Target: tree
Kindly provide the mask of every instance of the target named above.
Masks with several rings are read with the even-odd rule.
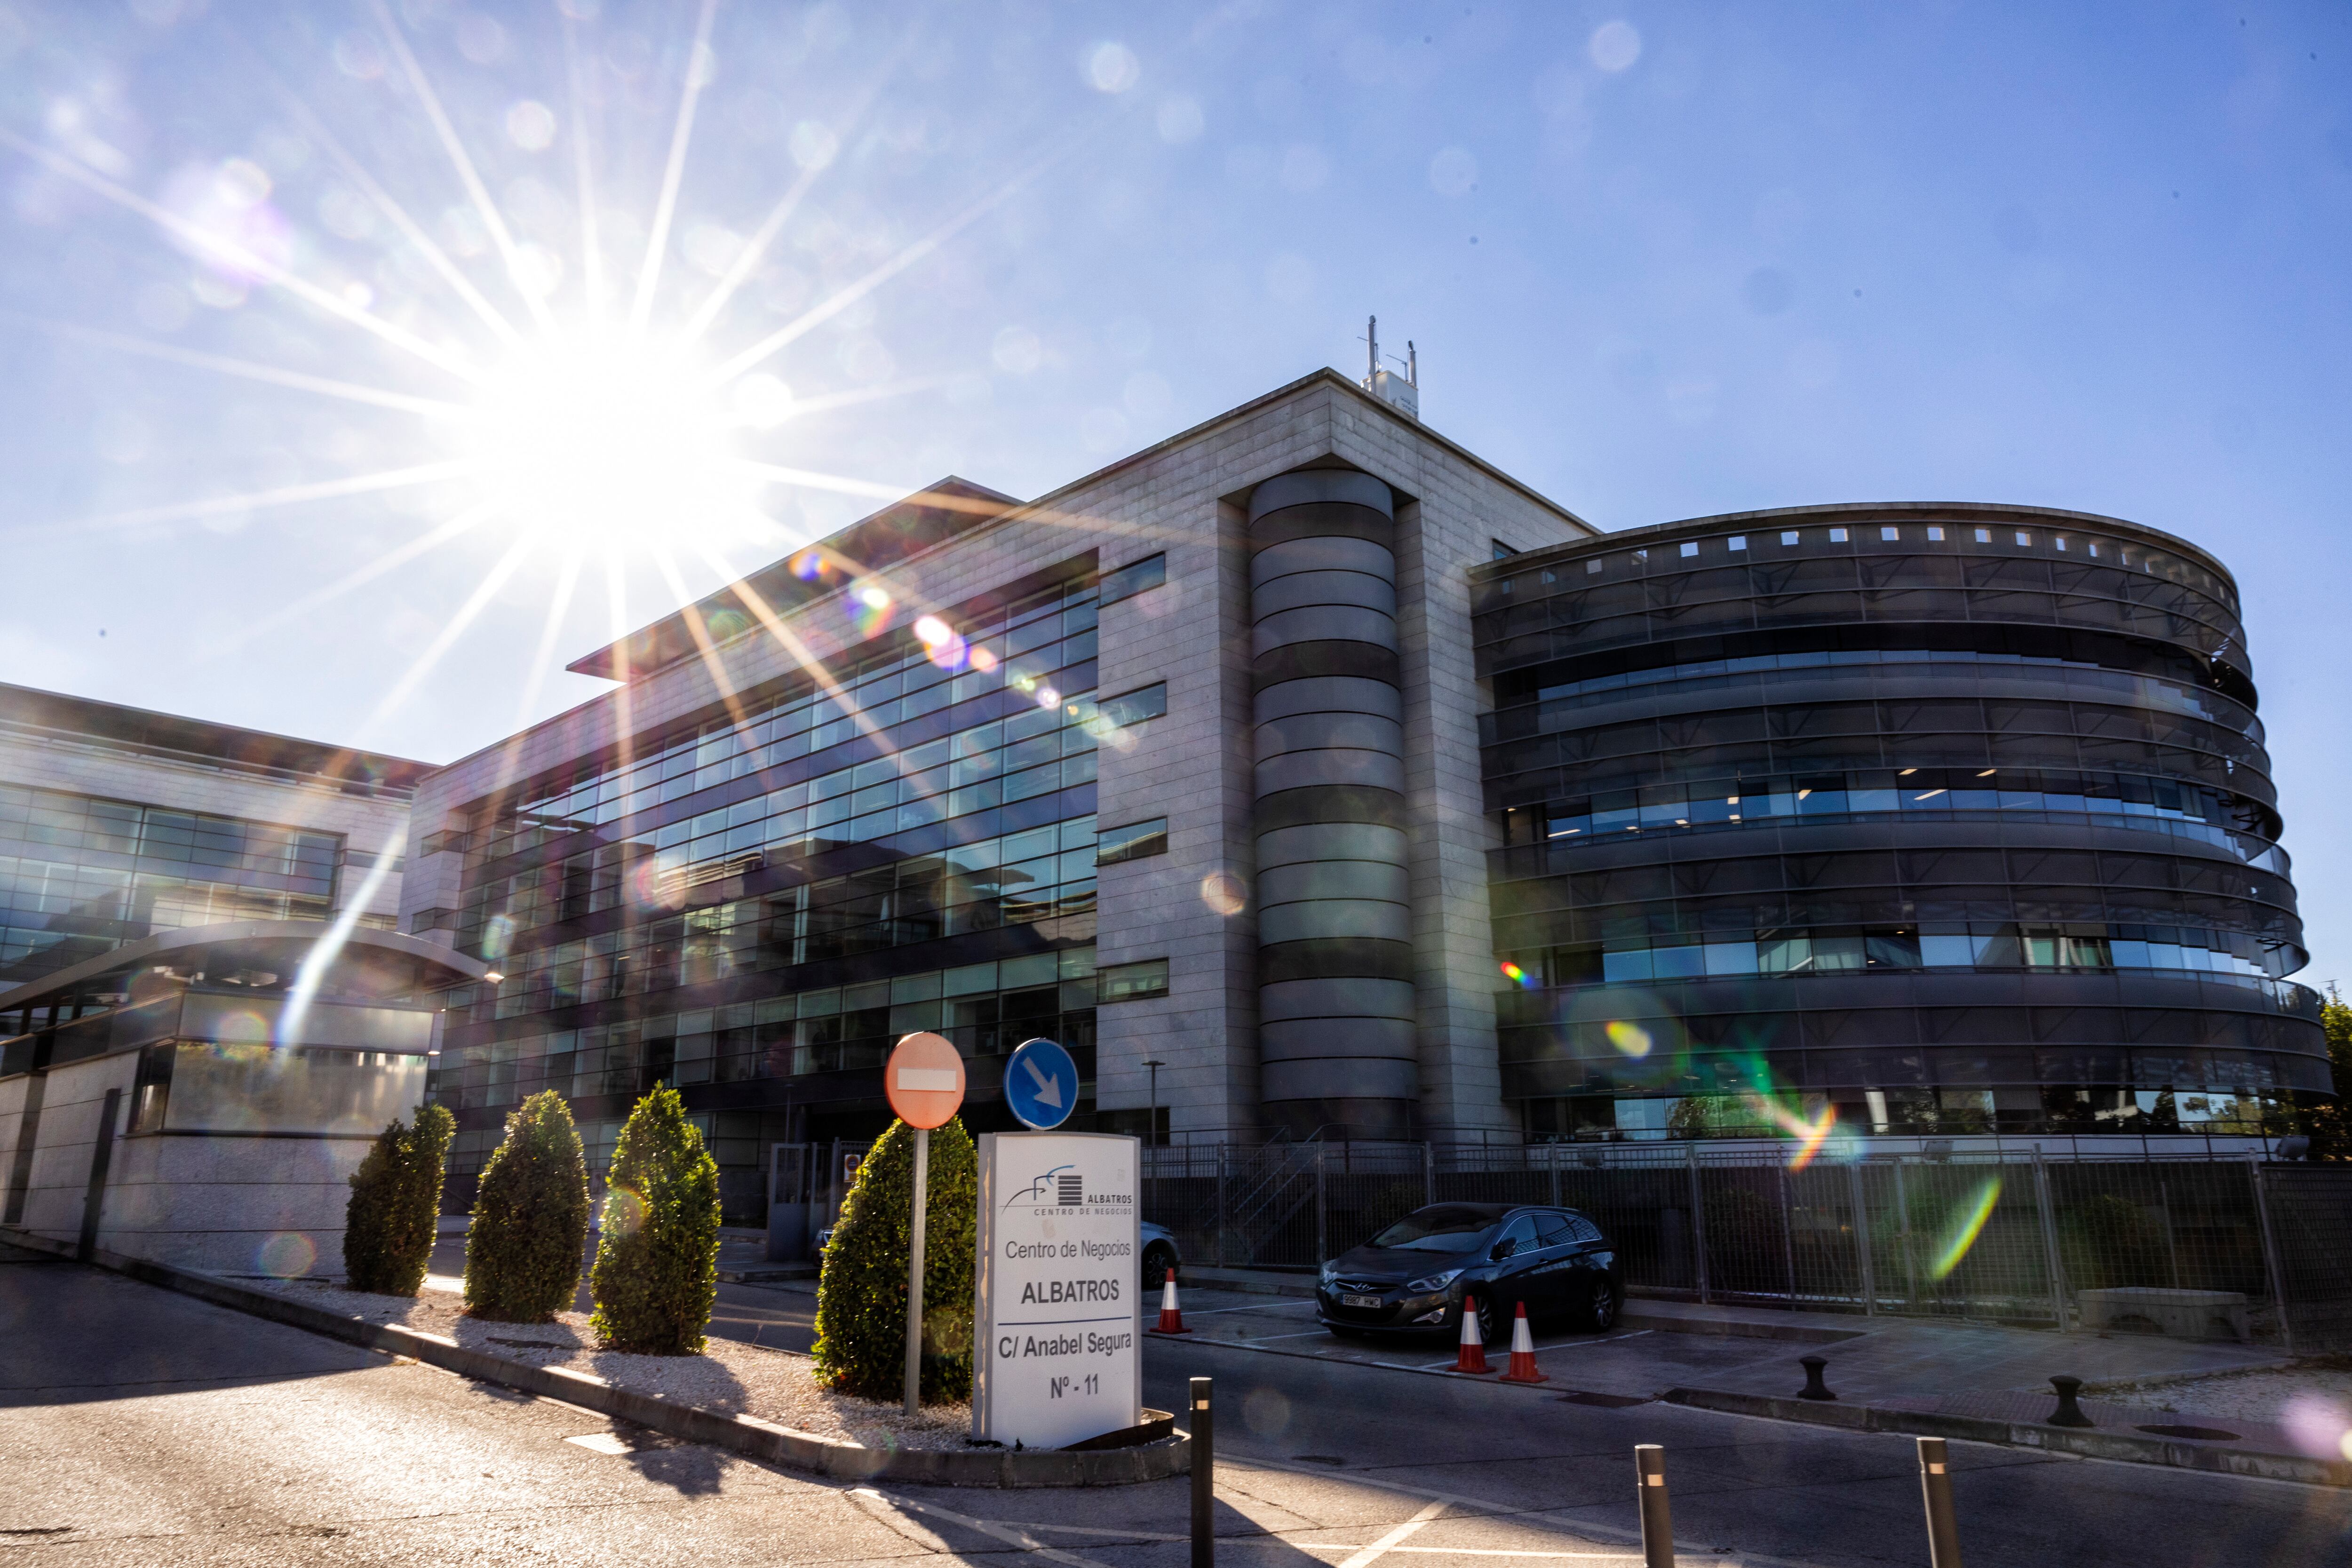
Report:
[[[903,1394],[913,1172],[913,1131],[895,1121],[863,1160],[824,1258],[820,1281],[814,1352],[819,1377],[836,1389],[869,1399],[895,1401]],[[958,1119],[932,1131],[929,1152],[920,1396],[927,1404],[969,1399],[972,1382],[973,1262],[977,1226],[977,1156],[973,1141]]]
[[[414,1129],[396,1120],[382,1132],[352,1178],[343,1243],[347,1283],[354,1290],[414,1298],[422,1288],[437,1233],[445,1155],[455,1131],[454,1117],[438,1104],[420,1108]]]
[[[2315,1159],[2352,1162],[2352,1004],[2347,1004],[2332,982],[2320,1012],[2330,1064],[2333,1070],[2336,1098],[2313,1103],[2304,1116]]]
[[[510,1322],[548,1322],[571,1303],[577,1289],[589,1214],[585,1163],[580,1138],[565,1100],[550,1089],[532,1096],[507,1118],[504,1138],[482,1173],[467,1237],[465,1294],[468,1312],[477,1318]]]
[[[638,1101],[622,1130],[608,1176],[601,1237],[590,1281],[595,1306],[592,1324],[607,1350],[666,1355],[699,1354],[714,1299],[720,1208],[718,1168],[675,1089],[659,1086]]]

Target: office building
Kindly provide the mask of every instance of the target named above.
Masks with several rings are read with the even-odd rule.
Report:
[[[1182,1139],[1636,1137],[1752,1131],[1752,1101],[1884,1130],[2147,1126],[2137,1115],[2240,1123],[2326,1082],[2282,853],[2231,584],[2201,552],[2126,523],[2004,508],[1833,508],[1604,535],[1420,422],[1402,382],[1369,389],[1324,371],[1028,502],[950,478],[572,663],[614,689],[418,783],[403,924],[496,974],[452,990],[436,1093],[460,1115],[460,1185],[520,1098],[551,1087],[569,1098],[600,1161],[633,1100],[657,1081],[677,1084],[718,1148],[730,1215],[754,1218],[770,1144],[869,1135],[886,1122],[878,1066],[898,1035],[937,1028],[968,1055],[974,1125],[1006,1127],[996,1063],[1033,1034],[1070,1044],[1085,1077],[1079,1123]]]

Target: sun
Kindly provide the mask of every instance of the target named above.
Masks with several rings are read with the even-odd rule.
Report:
[[[717,380],[698,357],[670,343],[584,334],[527,339],[485,375],[460,435],[461,453],[480,474],[487,501],[510,526],[548,542],[580,548],[669,547],[733,532],[758,514],[758,479],[736,443],[748,424],[738,392]]]

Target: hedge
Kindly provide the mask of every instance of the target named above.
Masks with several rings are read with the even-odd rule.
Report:
[[[818,1375],[832,1387],[861,1397],[895,1402],[903,1396],[913,1151],[913,1130],[895,1121],[862,1162],[821,1267],[814,1352]],[[968,1400],[972,1386],[973,1270],[977,1220],[977,1157],[973,1141],[958,1119],[933,1131],[929,1152],[920,1395],[927,1404]]]
[[[571,1305],[579,1283],[590,1209],[583,1145],[567,1104],[560,1095],[551,1090],[534,1094],[507,1118],[504,1138],[483,1170],[467,1234],[465,1286],[467,1310],[477,1318],[509,1322],[547,1322]]]
[[[347,1282],[353,1290],[415,1298],[422,1289],[437,1234],[444,1158],[456,1129],[451,1112],[437,1104],[419,1109],[414,1129],[396,1120],[380,1134],[358,1170],[351,1176],[343,1247]]]
[[[720,1208],[718,1168],[675,1089],[658,1086],[637,1102],[621,1132],[608,1176],[601,1237],[590,1280],[595,1307],[592,1323],[605,1350],[680,1356],[700,1352],[715,1297]]]

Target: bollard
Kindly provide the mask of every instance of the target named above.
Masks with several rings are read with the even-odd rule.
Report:
[[[1800,1363],[1806,1371],[1806,1383],[1797,1398],[1812,1401],[1835,1401],[1836,1395],[1828,1389],[1823,1379],[1826,1359],[1818,1355],[1808,1355],[1800,1358]]]
[[[1662,1446],[1636,1445],[1637,1479],[1644,1568],[1675,1568],[1675,1552]]]
[[[2053,1375],[2049,1381],[2057,1392],[2058,1405],[2044,1424],[2068,1427],[2092,1427],[2096,1424],[2078,1406],[2077,1396],[2083,1382],[2078,1376]]]
[[[1945,1439],[1922,1436],[1916,1440],[1928,1534],[1931,1568],[1962,1568]]]
[[[1204,1376],[1190,1379],[1192,1508],[1191,1521],[1191,1568],[1214,1568],[1213,1499],[1214,1484],[1213,1380]]]

